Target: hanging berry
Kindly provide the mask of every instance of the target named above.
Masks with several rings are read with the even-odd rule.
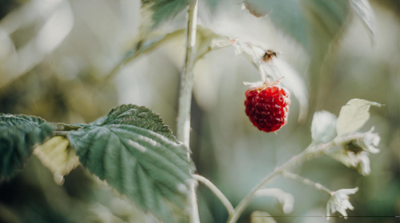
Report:
[[[286,124],[289,110],[289,106],[291,102],[289,96],[289,91],[282,87],[278,86],[280,80],[275,81],[271,82],[267,80],[265,82],[257,86],[253,86],[248,89],[245,93],[246,99],[244,103],[246,108],[245,111],[251,122],[260,130],[266,132],[274,132],[280,129],[284,125]]]

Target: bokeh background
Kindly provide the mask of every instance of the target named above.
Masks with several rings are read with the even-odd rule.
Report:
[[[308,33],[308,40],[295,21],[290,21],[292,9],[288,0],[280,17],[287,18],[286,23],[274,23],[274,17],[281,9],[272,7],[271,16],[259,19],[252,16],[235,1],[212,1],[200,3],[199,23],[223,35],[255,43],[279,52],[279,57],[288,62],[307,86],[308,104],[307,118],[298,123],[300,105],[293,95],[288,124],[275,134],[260,132],[249,122],[244,112],[244,81],[259,81],[258,72],[245,57],[236,54],[233,47],[213,51],[201,58],[195,65],[195,82],[192,109],[191,147],[198,172],[213,181],[231,201],[235,205],[267,174],[277,166],[299,153],[311,142],[310,126],[313,113],[319,110],[326,110],[338,115],[342,105],[352,98],[360,98],[385,104],[380,108],[371,108],[371,118],[362,130],[367,132],[373,125],[381,137],[380,153],[370,156],[372,173],[368,176],[362,176],[356,171],[328,158],[320,158],[306,163],[294,171],[333,190],[358,187],[359,191],[349,199],[356,210],[349,211],[350,219],[334,218],[330,222],[399,222],[400,204],[400,2],[396,0],[369,0],[376,15],[375,40],[373,44],[362,22],[353,15],[340,20],[341,27],[319,25],[319,15],[305,10],[312,24],[318,24],[312,28],[304,27]],[[150,107],[161,115],[166,123],[175,131],[179,90],[179,78],[184,59],[184,36],[179,36],[163,43],[155,49],[124,65],[115,75],[109,76],[113,68],[122,60],[137,38],[140,25],[140,0],[0,0],[0,113],[20,113],[40,116],[50,121],[71,123],[90,122],[106,114],[114,106],[130,103]],[[117,196],[105,186],[100,184],[80,166],[65,177],[64,185],[56,185],[50,172],[34,155],[17,176],[6,182],[0,182],[0,222],[8,223],[117,222],[158,222],[151,215],[143,213],[127,201]],[[300,183],[278,177],[267,187],[277,187],[294,196],[294,208],[290,214],[284,213],[281,205],[275,197],[257,197],[244,215],[240,222],[250,222],[250,214],[256,210],[267,211],[278,222],[290,222],[301,223],[324,222],[325,209],[328,196]],[[198,191],[202,223],[224,223],[228,215],[222,204],[201,184]],[[186,19],[183,12],[163,28],[183,27]],[[213,5],[212,11],[205,4]]]

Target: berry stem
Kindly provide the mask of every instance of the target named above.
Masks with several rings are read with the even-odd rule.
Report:
[[[188,160],[190,161],[190,151],[189,147],[190,143],[190,122],[191,102],[193,86],[193,66],[195,58],[194,57],[194,48],[196,41],[197,14],[198,4],[198,0],[190,0],[189,3],[188,14],[188,18],[186,30],[186,46],[185,59],[183,68],[181,76],[181,82],[180,91],[178,112],[177,129],[177,136],[178,140],[182,141],[188,148],[187,155]],[[197,181],[191,181],[189,187],[190,191],[188,195],[188,211],[190,223],[200,223],[196,193]],[[189,174],[193,174],[192,172]]]
[[[231,203],[230,202],[222,192],[210,181],[204,177],[200,175],[193,175],[193,176],[197,181],[202,183],[210,189],[223,204],[227,210],[229,214],[229,216],[233,216],[233,215],[235,211]]]
[[[263,83],[266,79],[264,74],[264,70],[262,69],[261,62],[260,58],[258,57],[256,52],[255,51],[253,44],[249,43],[250,46],[253,52],[255,60],[258,62],[254,64],[258,67],[258,68],[261,78],[261,79]]]

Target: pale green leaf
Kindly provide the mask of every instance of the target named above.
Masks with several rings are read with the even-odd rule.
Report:
[[[318,111],[320,112],[315,112],[313,118],[311,127],[312,139],[315,141],[325,143],[330,141],[334,139],[336,135],[336,125],[337,117],[333,114],[329,112],[325,111]]]
[[[369,0],[349,0],[352,9],[358,17],[359,17],[363,24],[366,28],[372,40],[373,41],[374,41],[375,27],[375,15],[371,6],[368,1]]]
[[[54,180],[59,184],[63,184],[64,180],[63,176],[67,175],[72,170],[79,165],[79,157],[75,154],[75,150],[69,146],[69,140],[60,136],[56,136],[46,141],[43,145],[37,146],[34,150],[34,154],[40,159],[44,166],[50,169],[54,176]]]
[[[337,134],[338,136],[357,131],[359,129],[363,126],[370,117],[369,110],[370,106],[376,106],[380,108],[381,104],[361,99],[351,99],[347,104],[342,107],[337,121],[336,128]]]

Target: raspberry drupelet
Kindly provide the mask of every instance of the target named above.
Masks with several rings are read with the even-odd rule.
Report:
[[[284,125],[286,124],[289,110],[289,106],[291,102],[289,96],[289,91],[282,87],[275,85],[279,83],[279,80],[271,83],[267,82],[263,83],[262,86],[249,88],[245,93],[246,99],[244,103],[246,108],[245,111],[251,122],[260,130],[266,132],[274,132],[280,129]]]

